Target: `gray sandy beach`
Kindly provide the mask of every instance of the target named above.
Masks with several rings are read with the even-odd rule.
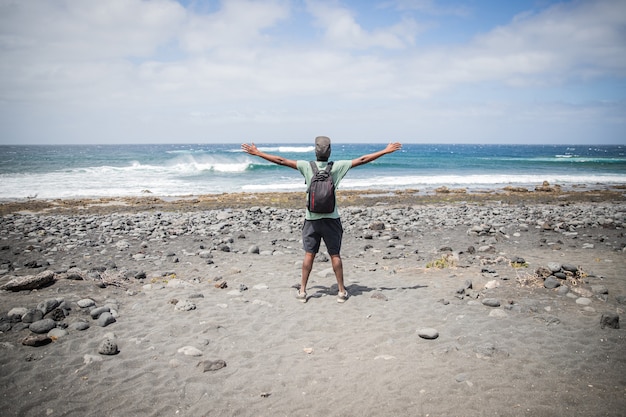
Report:
[[[626,207],[623,196],[533,198],[460,198],[423,201],[383,196],[370,203],[344,201],[341,211],[345,232],[342,253],[346,283],[352,297],[343,305],[336,302],[337,286],[323,246],[313,268],[306,305],[295,300],[302,257],[300,234],[303,211],[286,196],[273,203],[250,195],[243,207],[227,199],[210,208],[193,199],[184,204],[146,199],[139,202],[104,201],[4,204],[0,224],[0,408],[5,416],[586,416],[622,416],[626,407],[626,336],[623,329],[626,304]]]

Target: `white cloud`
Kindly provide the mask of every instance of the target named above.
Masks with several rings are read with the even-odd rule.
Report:
[[[319,1],[308,0],[306,9],[314,16],[317,25],[323,29],[328,47],[335,48],[344,48],[365,49],[375,47],[394,49],[402,49],[409,45],[413,44],[414,38],[417,32],[417,24],[411,19],[405,18],[389,28],[379,28],[371,32],[366,31],[357,22],[352,11],[346,8]]]
[[[288,0],[224,0],[216,10],[198,12],[171,0],[50,1],[44,0],[14,1],[0,0],[0,126],[0,132],[35,137],[38,124],[43,132],[45,123],[23,126],[26,114],[53,125],[55,119],[82,119],[78,121],[58,120],[57,137],[72,131],[81,139],[90,127],[97,135],[115,131],[115,136],[172,137],[172,132],[183,131],[188,137],[202,138],[209,127],[223,129],[234,135],[267,127],[275,138],[278,129],[294,132],[325,123],[339,131],[362,132],[361,137],[397,130],[408,136],[415,131],[452,132],[450,117],[457,118],[460,132],[472,124],[478,130],[494,118],[516,125],[520,113],[542,119],[542,126],[566,123],[561,114],[602,122],[623,123],[612,104],[607,107],[589,103],[589,110],[571,108],[551,97],[540,116],[514,99],[517,91],[528,91],[543,103],[541,88],[557,89],[570,83],[591,85],[596,80],[622,80],[626,74],[626,2],[617,0],[585,1],[555,5],[541,12],[521,14],[506,24],[479,35],[465,45],[419,46],[419,25],[407,13],[412,7],[444,12],[434,1],[405,2],[395,21],[371,30],[359,23],[359,13],[333,2],[307,1],[304,10]],[[300,36],[275,38],[301,12]],[[473,94],[459,101],[459,92],[466,89]]]
[[[77,62],[88,60],[114,59],[132,56],[146,56],[152,54],[159,44],[174,36],[183,21],[186,12],[178,3],[166,0],[158,0],[147,2],[138,0],[76,1],[67,0],[61,1],[30,0],[24,1],[4,0],[0,6],[0,43],[3,55],[8,54],[32,62],[43,60],[67,60]]]
[[[262,31],[275,25],[281,20],[289,17],[290,7],[288,1],[274,0],[262,2],[251,0],[232,0],[223,2],[223,7],[215,13],[189,16],[189,20],[181,30],[180,40],[182,45],[187,51],[195,53],[202,52],[215,48],[220,48],[241,46],[260,45],[268,41]]]
[[[554,6],[539,14],[519,16],[508,25],[496,28],[485,34],[477,36],[470,44],[414,53],[407,63],[406,72],[403,77],[407,82],[406,94],[424,97],[459,86],[479,83],[506,84],[516,88],[529,87],[557,87],[569,82],[584,82],[590,78],[613,77],[625,77],[626,70],[626,2],[610,1],[588,2]]]

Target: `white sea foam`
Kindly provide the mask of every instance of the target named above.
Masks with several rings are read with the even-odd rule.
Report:
[[[275,146],[273,147],[258,147],[258,149],[264,152],[270,152],[291,153],[310,153],[315,151],[315,146]]]
[[[444,175],[428,176],[424,175],[392,176],[384,176],[372,178],[347,178],[341,183],[342,188],[366,189],[371,188],[408,188],[419,187],[456,186],[470,188],[505,186],[509,185],[528,186],[540,185],[546,180],[551,184],[571,185],[578,184],[592,185],[597,184],[622,184],[626,179],[626,175],[611,174],[589,175],[577,175],[534,174],[530,175]]]
[[[10,174],[0,175],[0,199],[15,199],[32,197],[43,198],[68,198],[91,197],[132,196],[142,195],[148,192],[156,196],[196,195],[228,192],[305,191],[305,185],[298,172],[291,170],[281,171],[284,175],[253,175],[242,173],[248,163],[244,161],[222,167],[215,161],[202,164],[196,161],[196,165],[185,162],[179,162],[166,166],[145,165],[134,163],[126,167],[109,167],[85,168],[48,173]],[[497,189],[508,185],[533,187],[545,181],[567,187],[577,184],[583,184],[591,188],[599,184],[626,184],[626,174],[563,175],[551,174],[513,175],[428,175],[368,176],[371,172],[354,170],[341,182],[341,189],[379,189],[383,190],[412,189],[427,190],[442,186],[472,189],[489,188]]]

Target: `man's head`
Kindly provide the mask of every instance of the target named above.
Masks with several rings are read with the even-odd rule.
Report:
[[[315,138],[315,145],[316,159],[319,161],[328,161],[331,153],[331,143],[329,138],[325,136],[319,136]]]

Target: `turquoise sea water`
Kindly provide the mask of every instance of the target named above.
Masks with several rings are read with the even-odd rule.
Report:
[[[236,192],[305,191],[304,181],[297,171],[272,164],[242,152],[239,144],[175,144],[169,145],[118,145],[0,146],[0,199],[97,197],[145,195],[147,191],[157,196],[177,196]],[[626,184],[626,146],[576,145],[461,145],[405,144],[402,150],[350,171],[340,186],[344,189],[379,189],[383,190],[416,189],[427,191],[440,186],[461,187],[471,190],[500,188],[507,185],[532,187],[545,181],[565,187],[584,185],[588,188],[601,188],[607,185]],[[260,149],[291,159],[314,160],[313,144],[256,144]],[[350,159],[382,149],[386,144],[334,144],[331,160]]]

